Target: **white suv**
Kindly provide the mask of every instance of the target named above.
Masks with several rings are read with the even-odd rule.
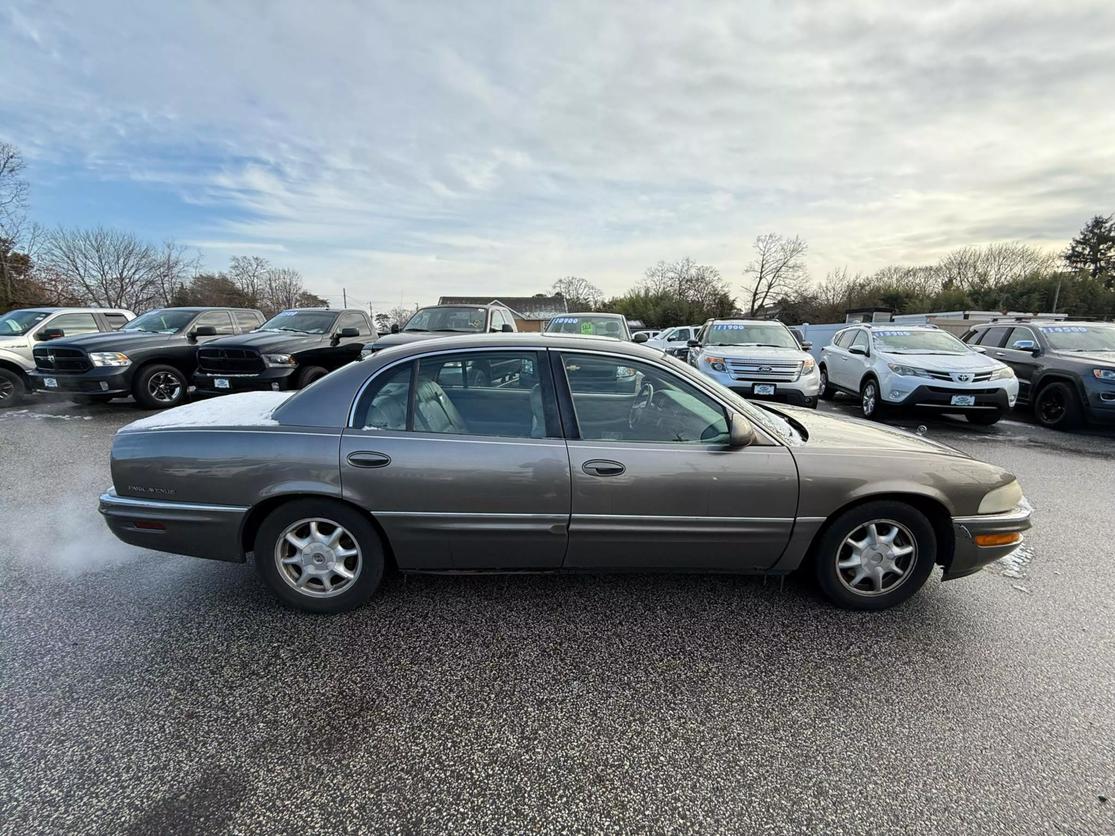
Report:
[[[934,326],[904,326],[893,324],[862,324],[836,332],[831,343],[823,348],[820,366],[823,399],[830,399],[839,390],[859,398],[863,417],[879,420],[888,408],[924,406],[943,412],[964,413],[971,423],[992,425],[1015,405],[1019,386],[1013,370]]]

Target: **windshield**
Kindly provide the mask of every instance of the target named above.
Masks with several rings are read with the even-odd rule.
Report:
[[[1059,325],[1061,326],[1044,326],[1040,329],[1053,349],[1065,351],[1094,352],[1115,352],[1115,326]]]
[[[779,323],[714,322],[709,328],[702,343],[707,346],[764,346],[793,349],[800,349],[799,345],[786,327]]]
[[[577,315],[575,316],[561,316],[550,320],[546,327],[546,333],[579,334],[589,336],[600,336],[626,340],[627,336],[623,321],[620,317],[599,315]]]
[[[175,334],[185,327],[196,316],[196,312],[168,309],[170,310],[156,310],[148,312],[127,323],[121,330],[166,334]]]
[[[925,331],[888,329],[872,331],[872,335],[875,347],[881,351],[894,354],[966,354],[972,350],[956,338],[943,331]]]
[[[482,307],[470,307],[443,306],[419,309],[407,322],[402,331],[407,332],[440,332],[483,333],[487,326],[487,309]]]
[[[0,319],[0,337],[22,335],[44,319],[49,315],[49,311],[27,310],[16,310],[3,315]]]
[[[331,331],[339,313],[328,311],[284,311],[266,322],[257,330],[274,331],[287,331],[310,334],[325,334]]]

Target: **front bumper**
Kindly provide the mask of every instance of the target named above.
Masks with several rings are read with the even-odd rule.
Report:
[[[33,370],[27,373],[31,388],[36,392],[123,396],[131,394],[131,366],[125,367],[95,367],[79,374],[63,374]],[[58,386],[48,387],[45,382],[47,378],[55,380]]]
[[[820,377],[816,367],[809,373],[801,375],[795,381],[779,381],[740,379],[728,373],[717,372],[703,365],[697,368],[701,373],[744,398],[780,402],[798,406],[814,406],[820,392]],[[755,388],[765,386],[774,386],[774,394],[760,394]]]
[[[903,407],[921,407],[951,412],[1000,410],[1005,413],[1011,409],[1017,398],[1017,381],[1012,388],[989,383],[965,386],[938,382],[917,385],[914,389],[902,388],[893,379],[888,383],[879,383],[883,398],[888,404]],[[974,404],[969,406],[959,406],[952,403],[953,396],[969,396],[974,398]]]
[[[1085,399],[1087,404],[1089,417],[1098,423],[1115,423],[1115,385],[1098,381],[1093,382],[1089,380],[1085,384]]]
[[[241,527],[249,509],[245,507],[201,504],[119,496],[113,488],[100,496],[99,509],[112,533],[123,542],[145,548],[189,556],[233,562],[243,562],[244,558],[240,537]]]
[[[298,367],[268,367],[257,373],[213,373],[198,371],[192,376],[192,382],[199,393],[216,395],[247,391],[287,391],[295,389],[296,374]],[[228,382],[228,387],[217,387],[216,380],[224,380]]]
[[[1031,528],[1032,508],[1024,498],[1019,506],[1010,511],[997,514],[987,514],[952,518],[954,533],[954,554],[943,575],[944,581],[972,574],[988,564],[1007,556],[1019,548],[1022,544],[1021,533]],[[1018,533],[1019,537],[1016,542],[997,546],[982,546],[977,544],[976,539],[978,535]]]

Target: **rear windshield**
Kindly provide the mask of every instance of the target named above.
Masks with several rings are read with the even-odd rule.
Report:
[[[258,329],[268,331],[287,331],[319,335],[331,332],[337,317],[338,312],[322,311],[284,311],[266,322]]]
[[[925,331],[894,329],[874,330],[872,334],[875,347],[881,351],[894,354],[970,354],[970,349],[958,339],[943,331]]]
[[[617,317],[605,316],[580,315],[557,317],[549,321],[545,332],[552,333],[577,334],[589,336],[597,336],[610,337],[617,339],[627,339],[626,331],[623,321]]]
[[[0,319],[0,337],[21,335],[25,333],[48,316],[50,312],[33,310],[16,310],[3,315]]]
[[[1115,326],[1061,325],[1055,326],[1042,326],[1040,330],[1054,349],[1065,351],[1096,352],[1115,352]]]
[[[710,346],[763,346],[780,348],[799,349],[798,343],[786,327],[778,323],[713,322],[703,340],[704,344]]]

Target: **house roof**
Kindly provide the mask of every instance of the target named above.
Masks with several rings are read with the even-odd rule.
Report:
[[[444,296],[439,299],[438,305],[480,305],[498,304],[509,308],[518,318],[539,320],[548,319],[568,312],[566,300],[562,295],[549,296],[542,294],[527,297],[513,296],[492,297],[488,296]]]

